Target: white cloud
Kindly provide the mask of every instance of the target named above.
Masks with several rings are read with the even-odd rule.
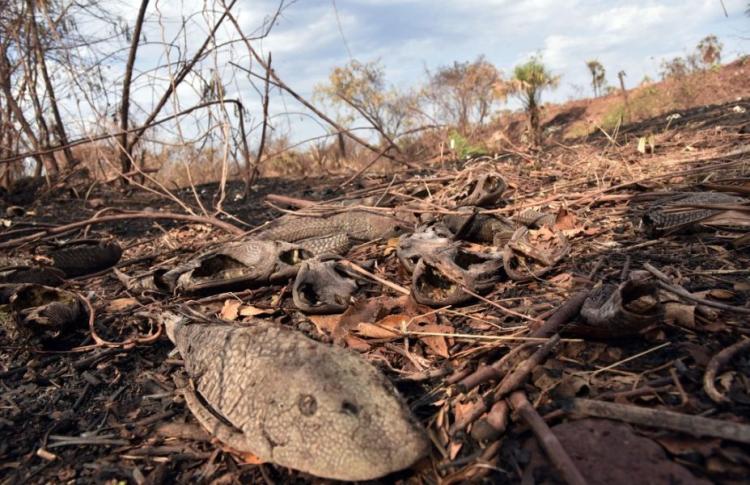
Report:
[[[353,56],[364,61],[381,58],[389,82],[402,87],[413,87],[424,80],[424,68],[432,69],[458,61],[473,60],[481,54],[507,73],[518,63],[540,51],[551,68],[563,77],[560,89],[546,99],[563,100],[576,91],[572,85],[587,87],[589,82],[585,61],[596,57],[605,65],[611,84],[616,81],[615,72],[626,70],[629,84],[637,83],[646,74],[656,76],[660,59],[686,53],[706,34],[715,33],[724,43],[727,57],[747,50],[750,24],[744,14],[745,0],[724,0],[730,16],[726,19],[720,4],[714,0],[633,0],[627,3],[608,0],[464,0],[460,2],[436,2],[432,0],[337,0],[335,12],[332,0],[301,0],[288,2],[268,38],[254,43],[261,51],[273,53],[274,67],[281,78],[299,93],[309,97],[315,85],[325,80],[331,69],[350,60],[344,38]],[[239,0],[234,10],[246,34],[255,35],[278,6],[278,0]],[[149,7],[152,20],[156,6],[164,13],[165,40],[169,40],[178,34],[182,16],[202,9],[205,0],[158,0]],[[162,46],[145,47],[139,54],[139,68],[146,69],[166,62]],[[188,56],[202,42],[211,22],[198,15],[188,37]],[[258,97],[249,85],[238,81],[229,95],[240,94],[258,118]],[[226,75],[232,70],[228,61],[249,64],[243,45],[238,45],[232,55],[218,58],[220,70]],[[273,112],[301,110],[290,98],[276,96],[271,103]],[[120,14],[132,25],[140,0],[122,0]],[[295,137],[302,138],[321,131],[315,123],[303,122],[294,126]],[[151,24],[147,35],[154,40],[161,37],[161,25]],[[137,101],[147,106],[156,95],[138,92]],[[221,40],[232,34],[233,28],[228,23],[220,33]],[[185,102],[196,99],[197,93],[187,94]]]

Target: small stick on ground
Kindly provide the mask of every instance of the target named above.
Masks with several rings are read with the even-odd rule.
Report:
[[[486,416],[475,424],[472,429],[471,436],[476,440],[480,442],[485,441],[493,441],[499,439],[506,429],[508,424],[510,409],[507,402],[503,399],[494,404]]]
[[[715,355],[710,361],[707,367],[704,375],[703,384],[704,390],[711,399],[718,404],[731,402],[728,398],[718,391],[714,384],[719,370],[730,361],[736,354],[750,349],[750,339],[747,338],[724,349]]]
[[[517,347],[508,354],[495,363],[490,366],[481,367],[464,379],[460,384],[462,392],[467,392],[478,385],[490,379],[498,377],[505,371],[513,366],[520,360],[528,357],[531,352],[528,348]],[[578,313],[584,301],[588,295],[588,291],[584,291],[573,296],[561,306],[539,327],[535,330],[531,332],[530,337],[539,338],[545,338],[557,333],[560,327],[575,317]],[[517,353],[518,357],[514,358]],[[524,352],[520,353],[522,349]]]
[[[744,314],[750,314],[750,308],[738,307],[697,297],[693,295],[687,290],[681,286],[672,283],[669,277],[649,263],[645,263],[644,268],[655,276],[659,280],[659,284],[662,288],[686,299],[707,306],[733,312]]]
[[[64,225],[44,229],[37,233],[27,236],[11,240],[0,244],[0,249],[14,247],[26,243],[38,240],[46,236],[57,235],[64,233],[71,230],[96,224],[125,220],[140,219],[164,219],[179,220],[196,223],[212,225],[233,235],[243,235],[244,231],[236,226],[212,217],[207,217],[166,212],[134,212],[129,213],[101,216]]]
[[[566,411],[570,414],[582,417],[597,417],[617,420],[629,423],[685,433],[695,436],[715,437],[732,441],[750,444],[750,425],[743,424],[662,410],[586,399],[572,399],[566,407]]]
[[[459,382],[456,387],[459,392],[465,393],[485,382],[489,380],[501,377],[506,366],[518,353],[534,345],[530,343],[526,343],[515,347],[502,357],[491,365],[482,366]]]
[[[284,204],[294,207],[302,209],[311,207],[319,204],[318,202],[306,200],[304,199],[294,198],[278,194],[269,194],[264,198],[270,202]]]
[[[381,284],[405,295],[409,295],[410,291],[402,286],[384,279],[347,260],[341,260],[340,263],[352,270],[363,275],[368,277]]]
[[[584,485],[587,483],[573,461],[567,453],[560,442],[543,419],[537,412],[527,399],[526,394],[522,391],[515,391],[509,398],[510,403],[515,412],[522,418],[531,429],[545,451],[550,460],[560,473],[565,482],[572,485]]]
[[[453,435],[460,431],[464,430],[486,412],[491,404],[498,401],[503,398],[510,392],[522,385],[531,373],[546,357],[549,353],[560,340],[559,334],[556,334],[536,350],[532,355],[522,362],[510,373],[505,376],[500,382],[498,386],[489,399],[479,401],[465,414],[463,419],[454,423],[449,433]]]

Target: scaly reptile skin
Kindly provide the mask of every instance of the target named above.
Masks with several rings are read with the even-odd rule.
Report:
[[[699,192],[701,193],[685,194],[666,200],[658,201],[650,206],[642,218],[644,224],[649,233],[655,235],[676,231],[709,218],[721,212],[719,209],[685,208],[677,209],[673,206],[688,205],[731,204],[733,205],[746,203],[748,199],[724,193],[712,192]]]
[[[229,243],[195,257],[184,264],[174,268],[162,276],[162,281],[173,290],[188,293],[224,289],[277,282],[295,276],[301,262],[314,256],[309,251],[297,245],[281,241],[249,240],[240,242]]]
[[[307,248],[318,254],[322,251],[335,252],[343,247],[341,235],[345,235],[349,238],[356,241],[367,241],[397,235],[403,231],[404,222],[392,217],[359,210],[355,210],[324,217],[284,216],[275,221],[270,228],[257,234],[257,238],[268,240],[278,240],[297,243],[306,248],[305,241],[317,239],[314,248]]]
[[[471,214],[463,215],[454,214],[445,216],[443,221],[450,230],[455,233],[462,229],[463,238],[471,241],[483,243],[492,243],[509,240],[514,231],[513,223],[504,218],[494,216],[485,214],[477,214],[469,224],[469,227],[464,227]]]
[[[329,236],[313,237],[300,240],[295,243],[317,256],[328,253],[338,254],[343,255],[351,248],[351,242],[349,236],[345,233],[337,233]]]
[[[425,433],[387,379],[359,355],[345,349],[316,342],[295,331],[262,320],[253,320],[250,326],[190,324],[181,316],[167,312],[161,315],[168,335],[184,358],[186,370],[203,402],[191,393],[185,392],[186,402],[196,418],[223,442],[239,451],[251,453],[263,460],[323,477],[341,480],[370,480],[407,467],[426,454],[430,445]]]
[[[554,225],[556,218],[556,216],[552,214],[548,214],[532,209],[526,209],[513,217],[512,220],[516,223],[531,228],[538,228],[547,225]]]

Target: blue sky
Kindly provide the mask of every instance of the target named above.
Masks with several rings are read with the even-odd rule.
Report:
[[[272,52],[276,71],[284,81],[304,96],[310,97],[316,84],[323,82],[332,68],[345,64],[352,57],[362,61],[381,60],[389,83],[404,88],[415,86],[425,80],[425,72],[458,61],[471,61],[482,55],[507,74],[519,63],[540,52],[554,73],[561,75],[560,87],[556,92],[547,94],[546,100],[558,101],[590,95],[589,75],[584,62],[595,57],[606,67],[610,84],[615,84],[617,71],[625,70],[629,87],[639,83],[645,75],[657,79],[660,61],[690,52],[699,40],[709,34],[716,34],[724,45],[724,60],[728,61],[750,51],[750,18],[744,14],[749,0],[724,0],[728,17],[724,13],[720,0],[632,0],[628,2],[608,0],[468,0],[449,2],[417,0],[297,0],[285,8],[269,37],[257,44],[264,52]],[[239,0],[235,10],[246,33],[254,32],[279,4],[276,0]],[[199,11],[204,4],[203,0],[151,0],[154,6],[177,26],[180,14]],[[322,129],[298,116],[293,116],[276,128],[289,131],[295,140],[320,134]],[[241,96],[255,116],[260,116],[257,94],[247,85],[239,81],[227,86],[227,97]],[[143,68],[164,61],[164,54],[155,45],[139,53],[139,67]],[[276,95],[271,102],[271,113],[301,110],[290,97]],[[205,32],[206,20],[189,34],[190,47],[196,49]],[[138,0],[126,0],[122,13],[132,25]],[[136,98],[147,106],[154,96],[144,78],[145,89],[136,94]],[[187,106],[198,97],[185,86],[181,91],[181,105]],[[210,60],[220,71],[229,72],[228,57]],[[240,64],[248,63],[239,47],[231,60]],[[153,38],[162,32],[152,23],[146,33]],[[168,21],[165,32],[171,33]]]
[[[441,2],[426,0],[339,0],[335,3],[341,26],[339,30],[332,0],[301,0],[287,9],[263,47],[273,52],[278,72],[304,92],[309,92],[315,82],[324,79],[331,68],[348,61],[347,44],[353,57],[363,61],[380,59],[387,69],[388,77],[395,85],[405,86],[423,79],[425,67],[431,69],[457,61],[468,61],[482,55],[506,72],[535,52],[541,52],[552,69],[563,76],[559,96],[573,95],[570,85],[588,86],[588,76],[584,61],[597,57],[612,74],[624,68],[631,82],[640,81],[645,73],[655,78],[661,59],[685,53],[707,34],[716,34],[724,44],[727,60],[747,51],[750,44],[750,19],[742,14],[748,3],[743,0],[724,0],[729,17],[725,17],[719,0],[647,1],[616,2],[611,0],[467,0],[455,2]],[[243,1],[241,8],[251,8],[256,13],[266,7],[268,12],[276,2]]]

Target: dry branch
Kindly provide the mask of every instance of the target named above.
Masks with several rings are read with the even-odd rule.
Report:
[[[128,142],[128,129],[130,98],[131,80],[138,47],[140,43],[140,38],[146,10],[150,0],[141,0],[141,3],[136,20],[132,40],[126,65],[125,72],[120,110],[120,121],[121,133],[119,137],[121,170],[124,174],[131,170],[132,156],[132,147]]]
[[[465,414],[463,419],[455,422],[450,431],[452,435],[464,430],[486,412],[492,403],[494,403],[505,397],[509,393],[522,385],[531,373],[546,357],[560,340],[559,334],[556,334],[542,345],[532,354],[527,359],[522,362],[510,373],[505,376],[500,382],[489,398],[483,399],[475,403],[473,407]]]
[[[652,274],[659,280],[659,284],[662,288],[671,292],[688,300],[707,306],[743,314],[750,314],[750,308],[739,307],[697,297],[681,286],[672,283],[669,277],[649,263],[644,263],[644,268]]]
[[[750,425],[743,424],[720,420],[637,406],[585,399],[572,399],[566,407],[566,411],[570,414],[583,417],[595,417],[618,420],[628,423],[681,432],[698,437],[715,437],[743,443],[750,444]]]
[[[35,241],[47,236],[62,234],[71,230],[98,224],[116,221],[138,219],[165,219],[178,220],[202,224],[212,225],[230,234],[239,236],[244,234],[243,230],[233,225],[215,218],[165,212],[133,212],[129,213],[95,217],[89,219],[46,229],[37,233],[31,235],[0,243],[0,249],[8,248]]]
[[[735,355],[750,349],[750,339],[746,338],[722,350],[712,358],[707,366],[703,381],[703,386],[706,393],[717,404],[729,402],[729,399],[718,391],[715,386],[715,381],[719,370],[725,365],[730,362]]]
[[[509,397],[509,401],[513,409],[529,426],[545,451],[548,457],[560,473],[565,482],[571,485],[586,485],[586,481],[578,469],[557,438],[553,433],[544,420],[537,412],[527,399],[526,394],[522,391],[516,391]]]

